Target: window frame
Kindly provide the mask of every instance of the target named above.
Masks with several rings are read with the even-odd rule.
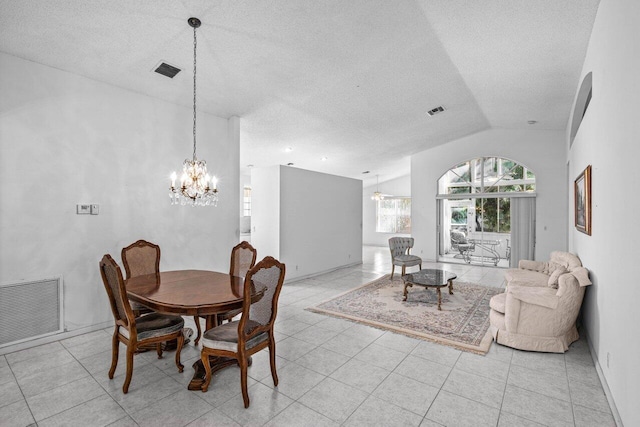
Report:
[[[438,188],[438,196],[443,197],[470,195],[481,196],[485,194],[491,194],[534,193],[536,186],[536,177],[534,172],[519,162],[506,158],[495,156],[483,156],[458,163],[441,175],[437,182]],[[510,172],[518,167],[522,168],[522,178],[512,179],[507,179]],[[484,169],[488,163],[495,163],[495,176]],[[505,187],[513,187],[518,185],[523,189],[500,191]],[[508,168],[506,164],[512,164]],[[468,191],[464,191],[465,187]]]
[[[411,197],[405,196],[385,196],[384,199],[376,200],[375,219],[375,233],[394,234],[411,234]],[[382,229],[380,217],[381,205],[382,203],[394,202],[394,207],[393,220],[389,222],[394,226],[389,229]],[[401,219],[403,218],[408,222],[408,226],[403,228],[401,224]],[[408,202],[408,205],[404,209],[398,205],[402,202]],[[408,214],[404,214],[401,212],[406,212],[407,210]]]
[[[251,192],[252,190],[250,186],[244,186],[243,191],[243,216],[246,217],[251,217],[252,206],[251,205]]]

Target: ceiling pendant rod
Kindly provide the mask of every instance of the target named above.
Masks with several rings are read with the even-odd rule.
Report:
[[[376,175],[376,190],[372,196],[371,199],[377,201],[383,200],[384,198],[384,196],[379,191],[379,177],[380,176]]]
[[[193,28],[193,35],[194,39],[193,44],[194,50],[193,73],[193,159],[194,163],[197,160],[196,155],[196,122],[197,118],[196,101],[196,76],[197,66],[196,68],[197,60],[196,62],[197,54],[197,43],[196,30],[202,23],[196,18],[190,18],[189,23]]]

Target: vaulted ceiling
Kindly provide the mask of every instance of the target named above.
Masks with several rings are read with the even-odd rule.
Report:
[[[361,179],[370,184],[408,173],[412,154],[488,128],[566,129],[599,0],[220,0],[106,0],[0,0],[0,51],[190,108],[192,104],[193,30],[186,22],[191,15],[199,18],[203,24],[198,30],[198,109],[222,117],[241,117],[241,167],[294,163],[296,167]],[[152,71],[161,60],[183,69],[173,80]],[[432,117],[425,112],[442,105],[446,111]]]

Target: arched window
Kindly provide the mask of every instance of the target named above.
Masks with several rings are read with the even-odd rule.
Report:
[[[592,85],[592,72],[588,72],[585,76],[582,82],[576,98],[576,101],[574,107],[571,124],[570,139],[570,145],[572,145],[576,135],[592,99],[593,92]]]
[[[438,181],[438,196],[445,196],[460,194],[501,193],[522,192],[535,192],[535,174],[524,166],[512,160],[495,157],[480,157],[459,164],[447,171]]]

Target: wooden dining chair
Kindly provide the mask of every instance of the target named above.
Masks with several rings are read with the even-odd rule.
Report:
[[[274,323],[276,319],[278,300],[285,275],[285,265],[281,263],[272,257],[267,256],[247,272],[244,282],[243,297],[243,309],[240,319],[210,329],[204,333],[202,341],[203,348],[201,354],[201,359],[205,369],[205,378],[202,388],[203,393],[208,390],[212,375],[209,357],[216,356],[234,358],[238,361],[241,372],[241,386],[245,409],[249,406],[250,401],[248,396],[247,381],[248,362],[251,355],[265,348],[269,348],[271,372],[274,384],[278,386],[278,379],[276,369],[276,344],[274,336]],[[252,303],[252,294],[262,292],[262,297]]]
[[[142,275],[153,274],[159,274],[159,268],[161,252],[159,246],[145,240],[139,240],[122,249],[121,256],[125,269],[126,275],[126,279]],[[147,307],[134,301],[129,302],[136,317],[153,311]]]
[[[123,393],[128,393],[133,371],[133,356],[141,347],[155,344],[159,359],[163,353],[161,343],[170,340],[177,340],[177,346],[175,360],[179,372],[183,372],[183,366],[180,362],[180,355],[184,340],[183,332],[184,320],[179,316],[162,314],[155,312],[136,318],[127,297],[125,286],[121,270],[113,258],[107,253],[99,263],[101,276],[108,296],[115,321],[115,327],[112,340],[112,361],[108,376],[113,379],[118,360],[120,341],[126,346],[126,377],[123,386]]]
[[[257,257],[257,251],[248,241],[243,241],[232,249],[231,253],[230,268],[229,274],[238,277],[245,277],[248,271],[255,265]]]
[[[244,278],[249,270],[255,265],[257,255],[257,251],[248,241],[243,241],[232,249],[231,253],[230,268],[229,275]],[[218,314],[216,324],[220,324],[225,321],[230,321],[239,314],[241,313],[242,309],[238,309]],[[197,346],[201,336],[201,329],[199,321],[196,319],[197,336],[194,342]]]

